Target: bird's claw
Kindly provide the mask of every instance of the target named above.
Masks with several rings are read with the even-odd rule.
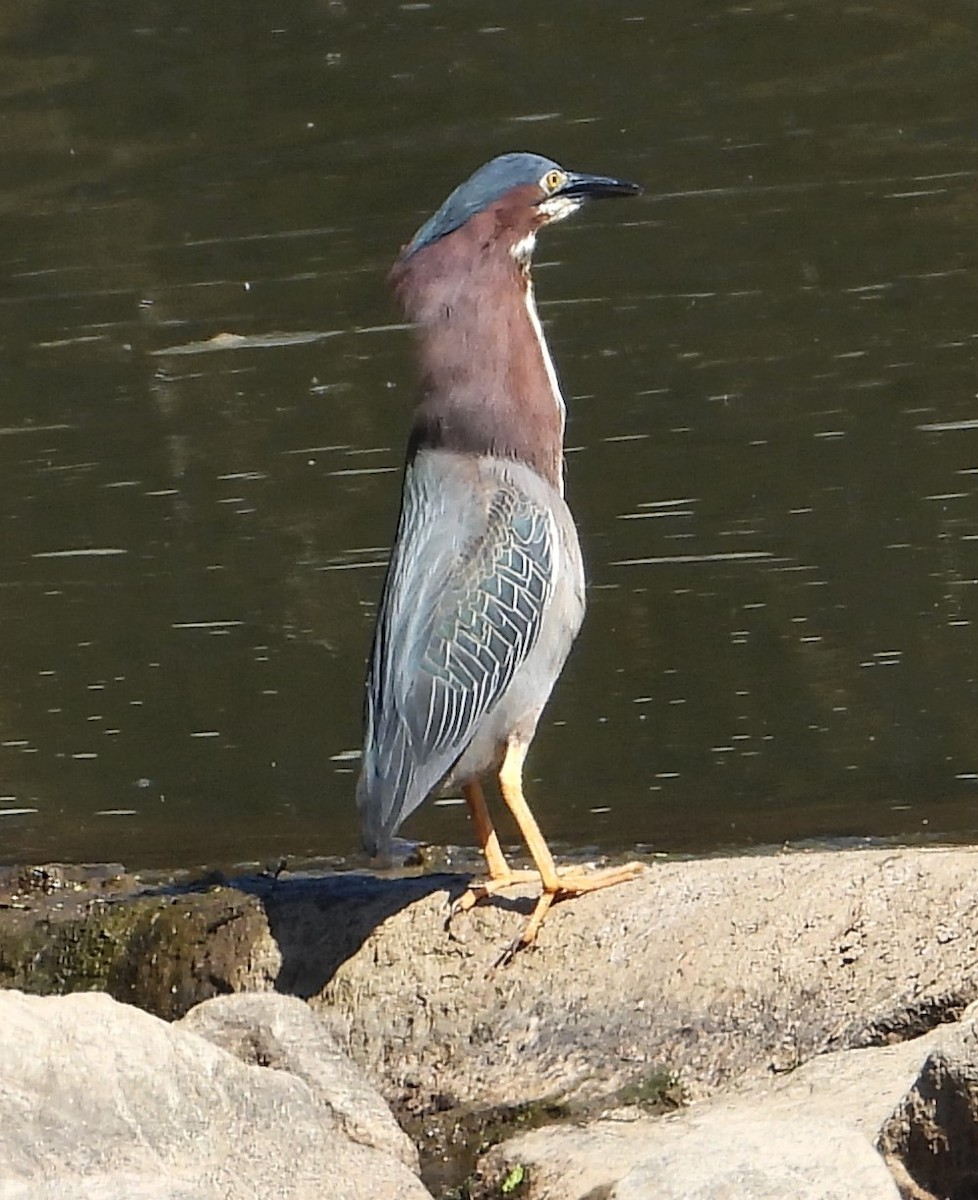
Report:
[[[450,931],[455,918],[461,914],[470,911],[480,900],[485,898],[485,893],[477,894],[477,888],[470,887],[459,897],[450,903],[444,926],[446,931]]]
[[[508,888],[528,883],[538,883],[540,879],[539,871],[531,870],[517,870],[494,876],[485,880],[471,883],[466,890],[451,905],[448,920],[448,924],[456,915],[469,911],[482,902]]]
[[[511,941],[503,950],[492,964],[493,970],[508,966],[515,958],[519,952],[527,948],[533,943],[525,941],[521,933]]]
[[[534,909],[523,930],[501,953],[493,965],[493,969],[510,964],[520,951],[535,943],[537,935],[546,915],[553,904],[568,898],[632,879],[645,870],[644,863],[634,862],[593,872],[575,865],[559,868],[554,877],[543,883],[540,873],[534,870],[509,871],[472,884],[451,904],[445,924],[446,931],[450,931],[453,919],[460,913],[468,912],[481,902],[512,886],[530,883],[544,884],[542,892],[537,898]]]

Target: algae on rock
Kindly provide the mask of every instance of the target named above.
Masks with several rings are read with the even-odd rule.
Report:
[[[170,888],[148,889],[142,893],[121,887],[98,895],[69,882],[57,887],[9,891],[0,904],[7,912],[0,924],[0,986],[39,995],[66,994],[79,991],[102,991],[166,1019],[176,1019],[205,998],[242,989],[244,983],[252,990],[272,987],[280,964],[260,900],[230,887],[213,887],[200,891],[182,891]]]

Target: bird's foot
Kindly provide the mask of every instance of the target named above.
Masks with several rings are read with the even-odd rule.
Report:
[[[482,901],[510,887],[529,882],[540,882],[540,873],[534,870],[509,870],[486,880],[472,883],[468,888],[452,905],[449,920],[461,913],[469,911]]]
[[[554,903],[586,893],[632,880],[644,872],[645,864],[635,861],[620,866],[594,871],[588,871],[576,866],[558,869],[558,881],[554,887],[545,887],[526,925],[520,934],[502,954],[495,965],[500,966],[508,964],[519,951],[534,943],[548,911]]]
[[[645,871],[645,865],[638,861],[600,870],[586,870],[576,865],[558,868],[556,885],[543,890],[524,928],[494,963],[496,967],[505,965],[512,961],[518,952],[534,942],[546,915],[553,904],[586,893],[632,880]],[[541,874],[534,870],[518,870],[509,872],[472,884],[452,905],[446,925],[458,914],[469,911],[479,903],[510,887],[530,882],[541,882]]]
[[[559,883],[554,895],[554,899],[561,900],[631,880],[642,874],[646,865],[638,861],[633,861],[619,866],[593,870],[589,870],[576,866],[558,869]]]

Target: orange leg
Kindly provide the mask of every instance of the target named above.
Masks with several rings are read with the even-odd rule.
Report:
[[[517,824],[537,869],[512,871],[503,853],[490,817],[481,785],[475,781],[464,786],[463,790],[487,865],[489,878],[483,882],[473,883],[453,905],[452,915],[469,910],[482,900],[515,884],[540,881],[542,891],[535,908],[521,934],[500,959],[500,964],[509,961],[518,950],[534,941],[553,902],[633,879],[645,869],[643,863],[635,862],[601,871],[589,871],[579,867],[557,868],[544,838],[523,794],[522,775],[527,746],[519,742],[510,741],[499,775],[500,791]]]
[[[487,864],[489,880],[472,884],[453,905],[452,914],[468,910],[481,900],[510,886],[539,879],[537,871],[513,871],[503,853],[489,813],[481,784],[476,780],[463,786],[463,794],[468,804],[473,824]]]
[[[522,932],[501,961],[508,961],[516,951],[534,942],[547,913],[554,902],[630,880],[643,872],[645,866],[638,861],[599,871],[588,871],[582,868],[567,868],[558,872],[551,853],[523,794],[522,773],[528,746],[515,741],[510,741],[499,775],[501,793],[515,820],[539,872],[543,890],[535,908]]]
[[[481,784],[477,779],[463,786],[463,791],[481,848],[485,857],[490,878],[499,879],[506,877],[510,874],[510,867],[502,851],[497,834],[492,823]]]

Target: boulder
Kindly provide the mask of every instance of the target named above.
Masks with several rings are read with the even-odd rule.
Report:
[[[350,1141],[377,1149],[399,1160],[414,1173],[419,1171],[418,1151],[395,1120],[387,1104],[343,1051],[323,1019],[316,1016],[301,1000],[272,993],[230,995],[207,1000],[194,1008],[177,1024],[229,1052],[244,1063],[288,1072],[306,1082]]]
[[[338,1090],[308,1058],[304,1067],[314,1084],[286,1070],[247,1065],[201,1036],[94,992],[46,999],[9,991],[0,993],[0,1194],[3,1200],[73,1197],[138,1200],[244,1200],[261,1194],[293,1200],[320,1200],[325,1195],[342,1200],[430,1200],[430,1195],[400,1158],[349,1138],[343,1128],[357,1123],[352,1115],[341,1121],[327,1098]],[[372,1127],[371,1113],[362,1128]]]
[[[721,1120],[740,1123],[744,1143],[759,1147],[772,1137],[747,1133],[751,1123],[804,1120],[821,1129],[856,1129],[842,1140],[878,1174],[877,1144],[908,1197],[951,1196],[978,1152],[971,1139],[976,1081],[968,1035],[947,1033],[978,994],[974,933],[978,908],[978,849],[917,847],[836,852],[788,852],[721,859],[652,862],[642,879],[555,906],[534,947],[497,966],[533,904],[532,889],[514,890],[446,924],[450,904],[467,883],[460,873],[381,878],[364,873],[270,875],[173,883],[107,874],[95,888],[65,869],[21,870],[0,887],[0,981],[29,991],[100,987],[165,1017],[181,1017],[199,1001],[227,991],[265,995],[217,998],[173,1032],[189,1038],[196,1027],[243,1058],[234,1068],[292,1081],[346,1153],[369,1152],[411,1174],[414,1153],[338,1052],[345,1051],[416,1136],[428,1164],[448,1161],[453,1148],[497,1136],[499,1120],[529,1123],[560,1111],[581,1121],[652,1095],[667,1078],[693,1102],[685,1129],[710,1116],[699,1102],[734,1104],[742,1087],[774,1087],[775,1108],[761,1112],[759,1092]],[[827,1103],[798,1117],[781,1088],[797,1077],[810,1086],[824,1069],[833,1072]],[[901,1047],[920,1037],[909,1052],[908,1077],[896,1082],[888,1075]],[[864,1058],[851,1078],[838,1051],[859,1049],[892,1057]],[[840,1117],[837,1101],[851,1086],[865,1118]],[[869,1063],[883,1063],[878,1106]],[[638,1188],[646,1158],[628,1159]],[[104,1171],[134,1171],[113,1158]],[[601,1187],[626,1187],[624,1172]],[[739,1159],[727,1156],[735,1180]]]
[[[502,968],[495,965],[532,908],[531,890],[513,890],[445,925],[451,902],[467,884],[460,873],[385,879],[362,873],[266,876],[148,885],[133,877],[107,882],[94,895],[62,872],[41,871],[42,888],[25,886],[23,870],[0,897],[0,984],[43,993],[99,987],[166,1018],[178,1018],[202,1000],[227,992],[283,992],[309,1001],[387,1100],[418,1113],[455,1106],[492,1107],[545,1101],[614,1103],[623,1089],[641,1089],[649,1077],[677,1073],[690,1098],[702,1098],[755,1071],[786,1071],[824,1051],[908,1039],[955,1018],[978,996],[978,962],[972,950],[978,900],[978,852],[973,848],[871,849],[843,852],[791,852],[683,862],[653,861],[641,879],[553,907],[536,945]]]
[[[779,1078],[757,1077],[726,1093],[667,1117],[651,1118],[631,1107],[579,1125],[550,1126],[517,1136],[492,1149],[482,1160],[472,1197],[496,1197],[505,1179],[523,1178],[525,1200],[704,1200],[871,1200],[931,1200],[972,1194],[978,1171],[978,1005],[960,1021],[899,1045],[826,1054]]]
[[[283,962],[282,981],[328,1011],[344,1045],[390,1099],[441,1104],[615,1101],[620,1093],[664,1072],[678,1075],[690,1099],[703,1098],[755,1072],[785,1072],[826,1051],[906,1040],[959,1016],[978,993],[974,932],[978,901],[978,852],[971,847],[776,854],[652,864],[639,880],[556,905],[534,946],[503,967],[493,966],[532,906],[530,891],[516,891],[445,924],[449,903],[461,883],[447,877],[439,890],[418,894],[418,880],[362,891],[290,902],[288,920],[277,898],[269,906]],[[391,900],[399,886],[407,902],[399,909]]]
[[[652,1147],[612,1188],[608,1200],[786,1200],[900,1200],[898,1189],[882,1158],[855,1132],[838,1121],[803,1122],[768,1119],[747,1112],[717,1117],[690,1130],[671,1145]]]

